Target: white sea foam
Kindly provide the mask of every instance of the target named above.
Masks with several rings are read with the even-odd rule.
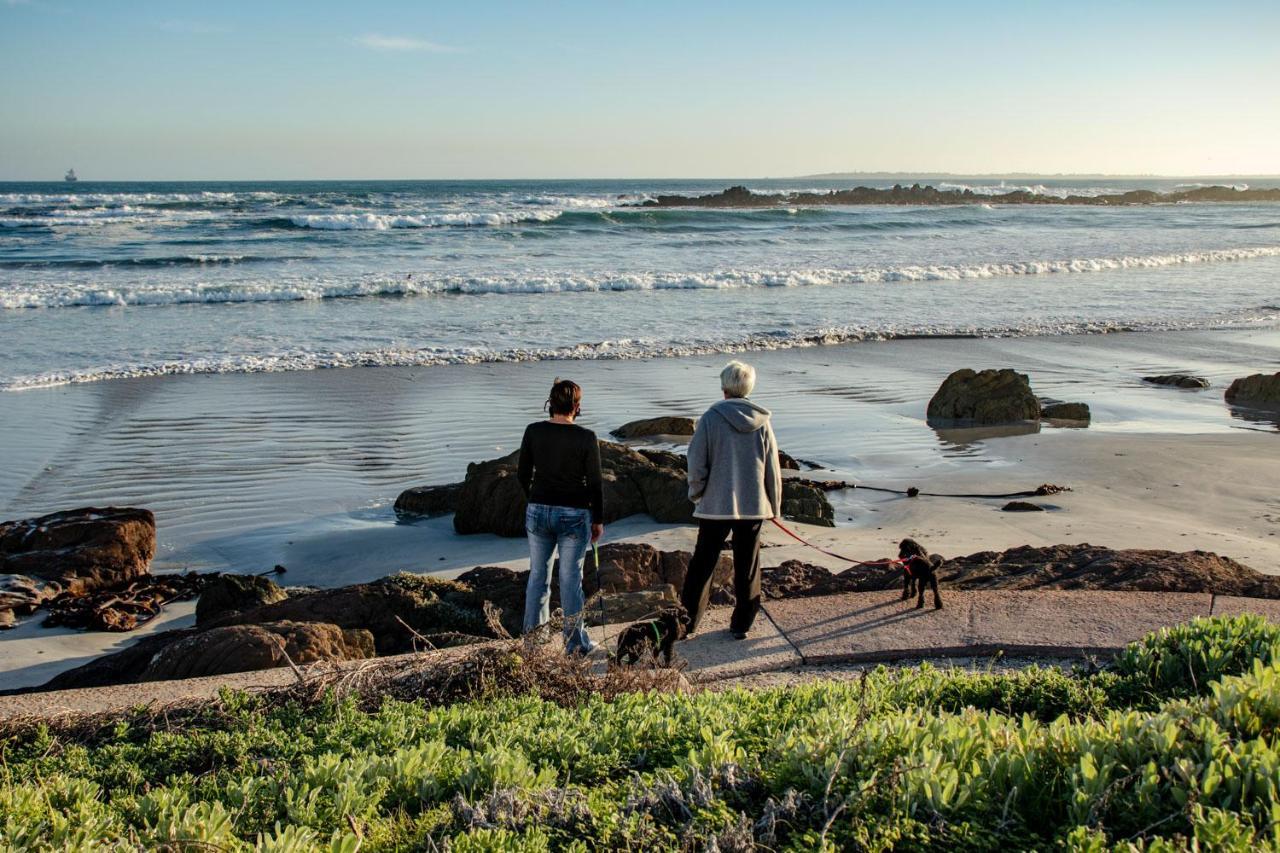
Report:
[[[388,214],[356,213],[306,214],[291,216],[291,222],[298,227],[327,230],[385,230],[410,228],[499,226],[528,221],[547,222],[562,216],[561,210],[531,210],[527,211],[470,212],[423,214]]]
[[[167,222],[208,219],[217,215],[214,211],[182,210],[164,210],[126,205],[116,207],[77,207],[44,211],[35,215],[0,217],[0,228],[59,227],[88,227],[143,223],[152,224],[163,224]]]
[[[1002,183],[990,185],[971,184],[948,182],[941,182],[937,185],[939,190],[947,191],[951,190],[960,191],[969,190],[977,195],[999,195],[1019,191],[1047,197],[1062,198],[1072,195],[1086,197],[1094,197],[1119,194],[1125,190],[1106,187],[1049,187],[1042,184],[1024,185]]]
[[[50,372],[14,378],[0,384],[0,391],[18,391],[118,379],[205,374],[237,374],[300,371],[362,367],[419,367],[561,360],[621,360],[661,357],[676,357],[801,348],[890,339],[966,336],[991,338],[1175,330],[1198,328],[1245,328],[1280,322],[1280,312],[1262,310],[1233,317],[1208,318],[1202,321],[1140,321],[1129,323],[1074,321],[1048,322],[1014,326],[897,326],[819,328],[783,333],[752,334],[736,338],[684,341],[661,341],[649,339],[619,339],[548,348],[522,347],[497,350],[480,347],[434,348],[387,348],[349,351],[284,350],[265,354],[222,355],[190,359],[108,365],[96,368]]]
[[[551,206],[568,209],[583,210],[592,210],[613,208],[625,204],[633,204],[638,200],[643,200],[644,196],[630,196],[620,199],[592,196],[537,195],[521,197],[518,202],[528,205]]]
[[[1232,184],[1192,182],[1190,183],[1182,183],[1175,185],[1175,189],[1182,190],[1201,189],[1216,186],[1225,186],[1231,189],[1242,192],[1248,190],[1249,186],[1247,183],[1236,183]]]
[[[136,193],[130,192],[108,193],[99,192],[89,193],[0,193],[0,204],[21,205],[42,205],[61,204],[77,206],[219,202],[243,200],[270,200],[280,198],[280,193],[259,191],[238,193],[205,191],[193,193]]]
[[[356,281],[310,280],[283,281],[279,279],[207,283],[124,284],[107,287],[90,284],[64,284],[50,285],[15,283],[0,289],[0,310],[102,306],[136,306],[207,303],[281,302],[383,296],[508,294],[826,286],[897,282],[948,281],[1153,268],[1280,257],[1280,245],[1158,255],[1068,259],[958,265],[913,265],[840,269],[824,268],[789,270],[738,269],[680,273],[597,273],[510,276],[373,276]]]

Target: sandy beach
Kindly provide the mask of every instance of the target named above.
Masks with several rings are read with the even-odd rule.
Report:
[[[826,468],[793,475],[944,493],[1006,493],[1055,482],[1073,490],[1041,501],[1049,512],[1002,513],[1003,500],[906,497],[861,489],[830,492],[837,528],[802,528],[802,535],[821,546],[864,559],[887,556],[905,535],[947,556],[1019,546],[1085,542],[1112,547],[1214,551],[1268,573],[1280,573],[1280,434],[1264,414],[1230,410],[1220,396],[1227,380],[1280,362],[1280,332],[1264,330],[1019,339],[894,341],[751,354],[762,376],[757,399],[774,410],[783,449]],[[697,415],[708,402],[723,356],[629,362],[551,363],[128,380],[5,395],[0,415],[18,453],[2,482],[6,518],[89,504],[140,505],[158,512],[160,548],[157,570],[259,571],[283,563],[286,584],[336,587],[404,570],[452,575],[475,565],[524,565],[524,541],[454,534],[449,517],[399,523],[389,507],[402,487],[459,480],[467,463],[509,453],[524,422],[536,418],[540,388],[554,375],[573,375],[587,390],[585,423],[601,434],[631,418],[660,414]],[[1087,429],[933,430],[924,421],[925,402],[950,368],[1012,366],[1028,373],[1038,394],[1090,403],[1094,421]],[[94,634],[42,628],[34,618],[1,637],[0,689],[32,685],[147,632],[191,623],[192,606],[185,603],[133,635]],[[644,541],[665,549],[691,549],[695,529],[634,517],[609,527],[607,541]],[[765,566],[797,558],[837,569],[845,566],[771,531],[766,534]],[[1184,369],[1208,376],[1215,387],[1199,393],[1147,386],[1140,375]]]

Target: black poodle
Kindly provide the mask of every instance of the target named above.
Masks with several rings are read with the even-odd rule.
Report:
[[[943,605],[940,597],[936,571],[945,561],[940,555],[930,555],[927,550],[913,539],[908,538],[902,540],[899,545],[899,559],[904,560],[904,586],[902,599],[907,601],[913,594],[917,595],[917,609],[924,608],[925,584],[932,589],[935,609],[942,609]]]

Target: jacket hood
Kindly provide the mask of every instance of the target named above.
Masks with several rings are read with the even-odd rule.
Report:
[[[708,413],[715,413],[725,420],[734,430],[744,433],[749,433],[761,429],[768,424],[771,415],[770,411],[745,398],[729,398],[716,403],[708,409]]]

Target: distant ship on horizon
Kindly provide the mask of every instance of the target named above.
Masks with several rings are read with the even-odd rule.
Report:
[[[73,167],[66,172],[64,177],[64,181],[69,182],[74,182],[78,181],[78,178]]]

